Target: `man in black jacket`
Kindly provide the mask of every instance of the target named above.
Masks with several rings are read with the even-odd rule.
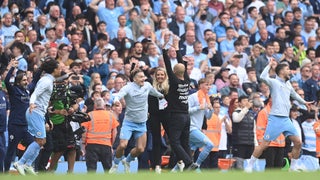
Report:
[[[186,62],[183,61],[179,51],[178,39],[176,36],[173,41],[173,46],[177,52],[177,56],[178,64],[176,64],[172,70],[169,56],[167,54],[167,50],[163,50],[163,55],[165,64],[169,79],[169,91],[167,96],[169,117],[168,123],[169,131],[169,138],[172,149],[177,157],[178,160],[182,160],[183,162],[179,161],[174,169],[174,171],[179,168],[181,172],[186,164],[189,170],[193,170],[198,168],[197,164],[193,163],[190,152],[189,140],[190,124],[190,119],[188,111],[188,99],[190,79],[187,73]]]

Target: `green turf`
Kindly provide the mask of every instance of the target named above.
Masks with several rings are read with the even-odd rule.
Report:
[[[62,180],[107,180],[105,179],[114,180],[166,180],[170,179],[175,180],[230,180],[279,180],[277,179],[285,180],[320,180],[320,172],[297,172],[275,171],[262,172],[249,174],[240,171],[218,172],[217,171],[211,172],[204,171],[201,173],[162,173],[160,176],[152,172],[141,172],[134,174],[115,174],[111,175],[107,174],[85,174],[67,175],[45,174],[41,174],[37,176],[33,176],[29,175],[24,177],[19,175],[0,175],[0,180]]]

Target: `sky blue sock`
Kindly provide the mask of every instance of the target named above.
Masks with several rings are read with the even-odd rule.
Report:
[[[132,156],[130,152],[126,158],[126,161],[129,162],[136,160],[134,159],[136,158]]]
[[[117,166],[120,162],[120,161],[125,157],[123,156],[119,158],[115,157],[114,158],[114,162]]]
[[[34,142],[29,145],[26,151],[21,159],[24,159],[24,163],[21,164],[26,164],[30,166],[31,166],[31,165],[37,157],[39,153],[41,146],[40,148],[39,144],[34,141]],[[19,162],[20,164],[20,161]]]

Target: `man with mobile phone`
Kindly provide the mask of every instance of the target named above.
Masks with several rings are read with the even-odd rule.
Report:
[[[306,54],[305,47],[302,36],[300,35],[296,35],[295,37],[294,35],[293,44],[293,48],[294,60],[299,62],[300,66],[302,62],[306,57]]]

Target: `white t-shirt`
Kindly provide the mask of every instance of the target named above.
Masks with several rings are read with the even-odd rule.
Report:
[[[219,146],[219,150],[227,150],[227,135],[226,126],[224,122],[222,122],[221,127],[221,134]],[[224,116],[225,115],[220,115],[219,113],[219,117],[221,120]],[[230,123],[230,119],[228,117],[227,121]]]

